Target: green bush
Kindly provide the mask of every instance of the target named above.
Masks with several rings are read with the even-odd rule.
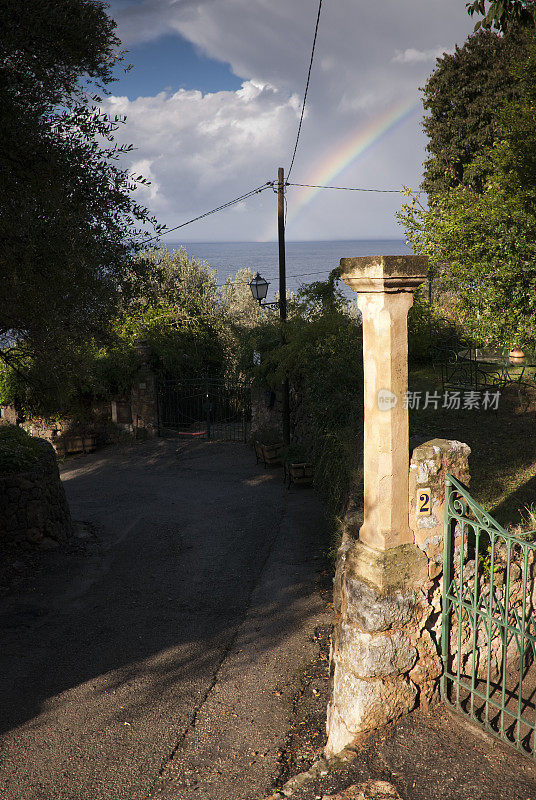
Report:
[[[437,354],[445,351],[460,349],[463,345],[464,338],[462,333],[453,322],[442,315],[441,310],[429,302],[423,295],[422,290],[418,290],[414,296],[414,301],[408,315],[408,353],[409,361],[413,363],[420,363],[432,361]]]
[[[302,288],[289,303],[289,317],[282,334],[278,319],[267,321],[251,329],[242,341],[243,350],[242,365],[260,385],[276,388],[287,375],[293,390],[300,396],[302,414],[308,426],[307,441],[299,443],[299,452],[315,463],[315,487],[334,517],[343,514],[361,456],[361,438],[354,432],[362,429],[363,403],[362,341],[361,325],[355,314],[351,313],[336,286],[337,274],[335,269],[326,282],[318,282]],[[260,365],[253,367],[253,350],[261,354]]]
[[[43,454],[43,444],[40,440],[30,436],[24,429],[17,427],[4,425],[6,426],[0,426],[0,472],[24,472],[31,469],[37,465],[41,459]]]

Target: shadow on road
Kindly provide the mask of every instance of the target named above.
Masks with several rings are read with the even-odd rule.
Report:
[[[43,569],[0,601],[3,647],[0,659],[2,700],[0,722],[7,773],[33,754],[26,748],[55,753],[55,768],[61,770],[81,747],[103,752],[136,729],[138,751],[147,750],[139,766],[140,772],[154,770],[189,725],[242,623],[261,573],[276,544],[281,552],[268,595],[251,606],[249,630],[241,646],[244,668],[301,628],[310,610],[314,558],[323,545],[325,526],[320,505],[308,490],[284,490],[280,474],[264,472],[244,445],[160,440],[71,460],[62,471],[73,518],[92,524],[95,533],[80,550],[43,554]]]

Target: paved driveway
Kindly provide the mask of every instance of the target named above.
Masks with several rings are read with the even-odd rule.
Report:
[[[159,440],[72,459],[61,472],[74,519],[90,523],[95,534],[84,534],[69,551],[43,554],[45,569],[0,602],[3,647],[0,653],[0,797],[4,800],[144,800],[150,798],[248,800],[263,797],[278,771],[277,754],[284,741],[295,671],[313,653],[310,638],[316,625],[327,622],[321,600],[315,589],[315,564],[324,534],[323,510],[309,489],[284,489],[279,471],[271,473],[256,465],[252,451],[239,444]]]

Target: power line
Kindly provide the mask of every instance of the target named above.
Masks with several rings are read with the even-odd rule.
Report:
[[[269,181],[262,185],[245,193],[244,194],[213,209],[183,223],[174,227],[167,229],[160,234],[149,238],[139,243],[142,246],[150,242],[161,238],[161,236],[166,235],[201,219],[225,209],[254,195],[259,194],[266,189],[274,185],[274,181]]]
[[[287,172],[287,178],[289,178],[292,170],[296,154],[301,131],[305,108],[311,73],[317,37],[320,15],[322,4],[322,0],[319,0],[318,12],[317,16],[314,36],[310,60],[307,78],[302,107],[296,140],[290,166]]]
[[[403,191],[403,189],[384,189],[366,188],[346,187],[334,186],[318,185],[295,183],[287,183],[286,186],[292,186],[313,188],[328,189],[342,190],[364,192],[387,193],[399,193]]]
[[[288,275],[287,278],[293,278],[324,274],[327,272],[331,272],[332,270],[328,268],[320,271],[307,273],[301,273],[292,275]],[[241,282],[236,282],[231,285],[243,285],[248,286],[249,282],[245,282],[239,281]],[[226,286],[228,284],[218,284],[216,288],[221,288]]]
[[[292,278],[309,276],[314,275],[324,274],[325,272],[329,272],[333,271],[329,269],[325,269],[319,272],[303,273],[288,276]]]

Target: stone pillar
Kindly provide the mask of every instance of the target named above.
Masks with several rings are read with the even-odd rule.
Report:
[[[363,335],[364,399],[364,522],[359,533],[359,540],[370,547],[383,550],[410,543],[412,539],[408,516],[408,471],[409,453],[408,410],[403,401],[408,387],[408,375],[407,314],[413,302],[413,292],[425,279],[427,271],[427,258],[417,256],[381,256],[341,259],[341,276],[344,282],[357,293],[357,304],[362,313]]]
[[[149,345],[145,339],[139,339],[135,348],[140,361],[140,367],[138,381],[131,389],[131,404],[132,424],[137,435],[142,432],[147,436],[152,437],[158,435],[158,402],[156,384],[156,380],[149,363],[150,351]]]
[[[386,723],[411,710],[417,701],[418,688],[407,676],[418,660],[418,650],[409,633],[417,612],[417,587],[428,578],[428,558],[415,544],[409,521],[409,457],[408,412],[403,401],[407,390],[407,313],[412,304],[414,290],[426,279],[427,259],[419,256],[379,256],[341,259],[341,277],[356,293],[363,320],[364,405],[364,521],[359,531],[345,541],[339,554],[334,593],[335,620],[331,657],[332,688],[327,721],[328,738],[326,753],[331,755],[340,751],[360,733]]]

